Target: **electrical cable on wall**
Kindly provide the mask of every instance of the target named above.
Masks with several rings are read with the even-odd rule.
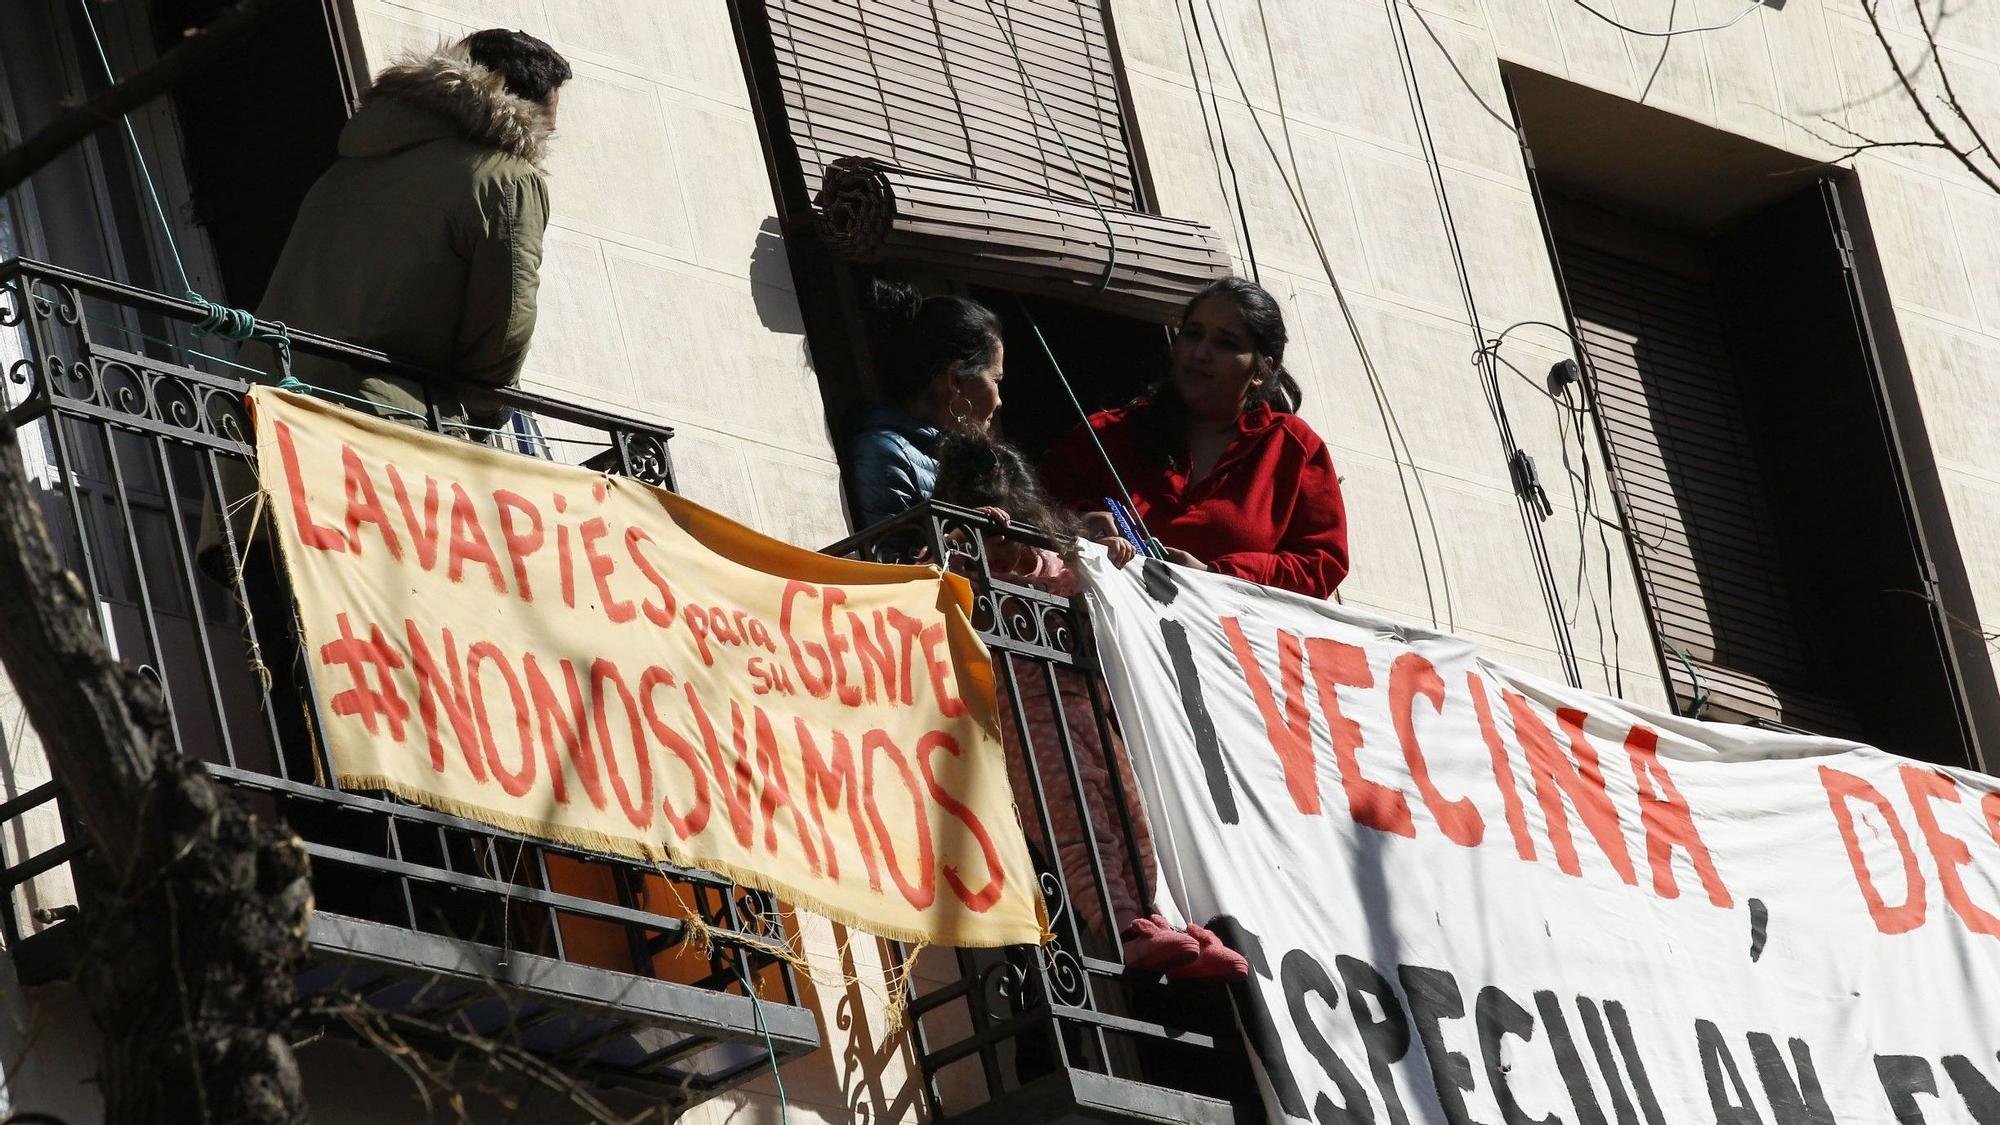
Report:
[[[1611,671],[1613,695],[1623,699],[1622,633],[1618,621],[1618,606],[1614,584],[1614,555],[1606,529],[1617,527],[1595,511],[1595,488],[1589,453],[1589,436],[1585,429],[1587,397],[1581,396],[1574,405],[1569,402],[1569,388],[1565,386],[1563,396],[1577,440],[1578,457],[1584,467],[1579,480],[1569,464],[1567,442],[1564,438],[1564,467],[1581,490],[1579,538],[1583,536],[1586,519],[1595,528],[1602,554],[1605,589],[1604,618],[1595,621],[1598,631],[1600,663]],[[1587,579],[1585,549],[1579,545],[1579,585]],[[1604,630],[1608,621],[1611,644],[1607,655],[1604,645]],[[1592,600],[1594,616],[1597,603],[1594,590]],[[1573,504],[1579,503],[1573,493]]]
[[[1474,291],[1443,172],[1398,0],[1384,0],[1411,111],[1418,129],[1420,145],[1444,229],[1467,319],[1483,361],[1477,365],[1488,408],[1498,430],[1535,568],[1537,580],[1548,609],[1556,651],[1567,682],[1573,687],[1581,687],[1581,670],[1555,570],[1541,524],[1554,510],[1537,478],[1532,457],[1516,442],[1495,362],[1487,350]]]
[[[1017,43],[1010,16],[1004,20],[994,6],[994,0],[984,0],[987,11],[994,19],[1011,54],[1019,75],[1036,102],[1078,178],[1107,235],[1107,255],[1103,272],[1096,287],[1096,292],[1104,293],[1113,278],[1118,256],[1118,244],[1114,226],[1091,184],[1089,178],[1028,70]]]
[[[1215,173],[1218,193],[1223,202],[1226,217],[1230,205],[1231,197],[1219,154],[1219,148],[1210,122],[1209,105],[1202,97],[1199,77],[1197,73],[1192,40],[1188,33],[1186,23],[1180,20],[1181,9],[1177,1],[1176,6],[1177,25],[1180,31],[1189,73],[1202,121],[1212,167]],[[1235,216],[1227,216],[1235,225],[1234,230],[1240,234],[1241,226]]]
[[[1448,68],[1460,86],[1484,114],[1511,133],[1517,132],[1516,124],[1512,118],[1488,104],[1486,93],[1478,88],[1420,8],[1412,6],[1410,12],[1436,48]]]
[[[1210,97],[1215,112],[1216,134],[1219,138],[1222,159],[1227,168],[1236,203],[1252,280],[1261,285],[1261,277],[1241,185],[1233,160],[1219,96],[1216,92],[1206,40],[1202,32],[1198,15],[1193,10],[1190,0],[1189,13],[1195,40],[1201,54],[1203,75],[1208,78]],[[1220,23],[1216,23],[1218,43],[1223,39]],[[1249,108],[1247,96],[1245,102],[1246,112],[1254,119],[1254,111]],[[1197,81],[1196,92],[1199,98],[1201,84]],[[1210,20],[1214,20],[1212,5]]]
[[[1445,604],[1444,624],[1447,629],[1456,629],[1453,596],[1442,546],[1428,492],[1346,293],[1332,266],[1304,189],[1284,107],[1283,86],[1278,73],[1261,0],[1258,10],[1281,124],[1291,164],[1290,175],[1264,125],[1253,111],[1249,116],[1303,223],[1358,354],[1380,417],[1417,549],[1432,627],[1440,624],[1429,556],[1410,491],[1412,477],[1428,524]],[[1210,0],[1207,7],[1223,57],[1246,107],[1251,99]],[[1198,22],[1198,14],[1189,0],[1187,10],[1189,19]]]
[[[1629,34],[1651,38],[1669,39],[1681,35],[1705,33],[1725,30],[1741,22],[1764,5],[1764,0],[1755,0],[1728,20],[1716,24],[1682,29],[1650,30],[1632,27],[1605,13],[1585,0],[1569,0],[1574,4],[1605,23]]]
[[[1585,429],[1585,417],[1598,410],[1593,390],[1598,377],[1590,348],[1584,338],[1564,326],[1541,320],[1522,320],[1508,326],[1482,347],[1557,405],[1559,428],[1565,414],[1574,428],[1583,470],[1572,486],[1573,495],[1580,486],[1584,500],[1579,510],[1579,536],[1585,518],[1595,526],[1603,556],[1613,654],[1622,648],[1613,580],[1615,566],[1606,530],[1617,533],[1631,546],[1635,567],[1665,549],[1666,530],[1661,528],[1657,538],[1649,538],[1620,506],[1621,522],[1613,522],[1594,510],[1596,497],[1589,450],[1591,436]],[[1501,346],[1514,330],[1531,326],[1545,328],[1564,336],[1581,365],[1559,384],[1553,370],[1545,388],[1498,354]],[[1615,694],[1623,695],[1621,664],[1609,663]],[[1576,477],[1569,464],[1568,430],[1561,430],[1565,471]],[[1616,472],[1615,459],[1607,448],[1608,470]],[[1587,554],[1587,547],[1579,542],[1579,565]],[[1571,400],[1571,388],[1579,392],[1580,401]],[[1559,366],[1576,366],[1571,360]],[[1600,624],[1600,655],[1603,638]],[[1611,493],[1617,506],[1618,493]]]
[[[1576,517],[1577,543],[1576,579],[1571,597],[1575,605],[1567,619],[1573,627],[1587,595],[1598,639],[1598,659],[1607,671],[1607,685],[1615,696],[1623,697],[1622,666],[1615,658],[1622,644],[1615,593],[1612,588],[1613,554],[1605,529],[1622,530],[1595,511],[1595,478],[1589,453],[1589,438],[1584,422],[1588,397],[1579,402],[1572,394],[1583,376],[1575,361],[1565,359],[1552,368],[1546,384],[1538,383],[1498,351],[1506,335],[1516,328],[1532,323],[1556,329],[1574,341],[1569,333],[1547,322],[1516,322],[1480,350],[1549,399],[1556,411],[1562,460]],[[1588,530],[1594,526],[1603,556],[1606,585],[1604,603],[1600,603],[1595,588],[1588,585]],[[1571,461],[1569,438],[1573,426],[1581,471]],[[1480,352],[1474,352],[1474,364],[1480,362]]]

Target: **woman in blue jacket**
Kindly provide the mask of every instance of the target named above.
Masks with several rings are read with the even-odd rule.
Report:
[[[987,431],[1001,402],[1000,384],[1004,374],[1001,323],[994,313],[974,300],[948,295],[925,297],[913,286],[877,280],[870,282],[869,303],[883,327],[881,383],[886,399],[867,408],[848,446],[844,469],[855,528],[859,529],[890,519],[929,498],[935,485],[937,448],[945,431],[956,426]]]

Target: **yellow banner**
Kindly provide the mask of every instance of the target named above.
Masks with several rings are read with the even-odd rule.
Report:
[[[391,792],[440,810],[561,843],[713,870],[879,936],[965,947],[1040,942],[1047,923],[1009,788],[997,723],[991,663],[970,622],[967,583],[932,567],[884,566],[825,557],[760,535],[657,487],[432,435],[295,394],[260,387],[252,392],[265,511],[291,574],[326,745],[340,787]]]

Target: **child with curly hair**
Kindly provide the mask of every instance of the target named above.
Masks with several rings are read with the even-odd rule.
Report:
[[[1101,937],[1117,933],[1128,968],[1191,980],[1235,980],[1248,976],[1245,960],[1200,926],[1178,931],[1151,910],[1152,891],[1145,885],[1155,866],[1151,837],[1124,745],[1113,723],[1100,728],[1083,671],[1003,657],[996,660],[996,679],[1013,684],[1024,722],[1017,723],[1013,708],[1001,706],[1001,720],[1010,749],[1009,770],[1019,808],[1033,810],[1029,770],[1040,783],[1057,857],[1080,922]],[[990,533],[983,538],[988,573],[994,578],[1073,598],[1082,586],[1067,558],[1083,528],[1079,518],[1047,499],[1033,467],[1018,450],[984,432],[968,428],[948,433],[939,446],[935,500],[978,511],[1006,531],[1017,523],[1030,526],[1055,547],[1038,546],[1025,535]],[[1106,920],[1092,874],[1093,841],[1113,916]],[[1136,554],[1128,543],[1106,543],[1115,564],[1124,565]],[[1122,791],[1132,847],[1120,830],[1119,795]],[[1065,764],[1063,727],[1075,762],[1075,782]],[[1029,823],[1030,838],[1042,836],[1040,823]]]

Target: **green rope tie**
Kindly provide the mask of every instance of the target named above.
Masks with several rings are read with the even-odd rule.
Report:
[[[737,969],[751,1003],[756,1028],[762,1035],[780,1109],[780,1125],[789,1125],[789,1103],[780,1069],[773,1037],[765,1020],[760,995],[746,964],[748,954],[739,951]]]
[[[192,326],[192,333],[198,337],[211,335],[237,342],[255,341],[270,344],[281,354],[283,369],[288,372],[293,360],[288,328],[281,322],[274,322],[269,329],[260,328],[255,316],[250,311],[210,301],[190,287],[185,294],[186,300],[202,308],[204,316]]]
[[[1693,694],[1686,717],[1699,720],[1705,711],[1710,699],[1710,694],[1703,685],[1701,678],[1689,656],[1680,647],[1668,645],[1669,649],[1682,663],[1691,679]]]
[[[210,302],[191,289],[186,295],[189,301],[204,307],[205,317],[194,325],[193,330],[196,335],[216,334],[230,340],[243,341],[253,338],[257,332],[254,315],[243,309],[229,307]]]

